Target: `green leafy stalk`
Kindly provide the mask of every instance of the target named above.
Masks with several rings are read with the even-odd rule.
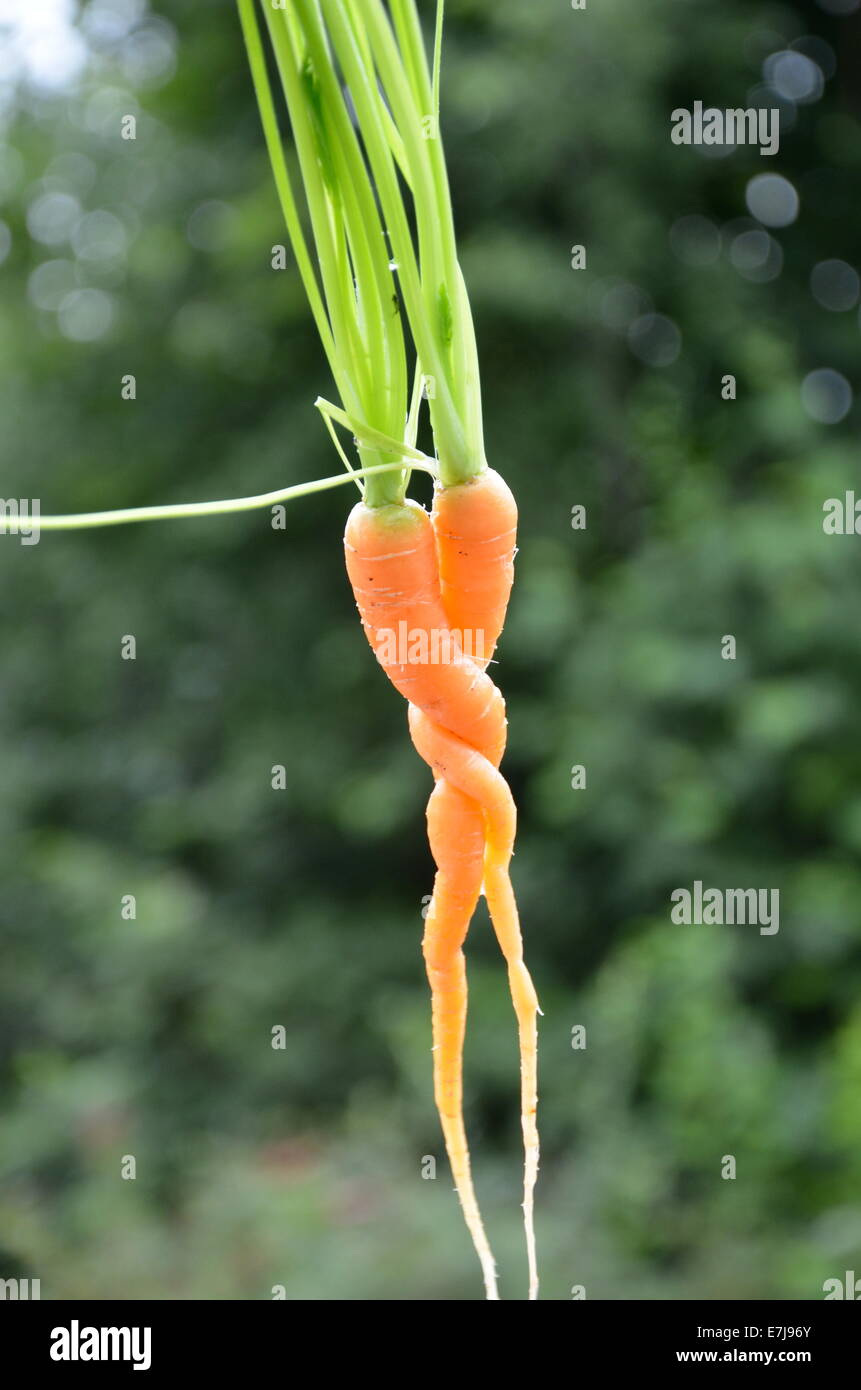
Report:
[[[407,398],[405,345],[398,313],[398,287],[417,353],[417,369],[428,382],[429,410],[444,483],[460,482],[485,468],[477,358],[471,315],[458,260],[446,168],[439,129],[439,98],[443,3],[437,3],[432,72],[428,66],[415,0],[310,0],[293,0],[278,8],[262,1],[288,111],[320,273],[309,292],[319,330],[323,305],[323,340],[346,413],[384,435],[402,437]],[[238,0],[267,142],[300,272],[308,290],[308,254],[292,193],[285,194],[286,167],[260,45],[253,0]],[[398,484],[387,482],[367,488],[372,506],[392,499]]]
[[[308,251],[291,186],[266,69],[266,61],[255,12],[253,0],[238,0],[239,15],[274,180],[297,263],[319,334],[333,374],[341,390],[340,365],[331,330]]]
[[[318,326],[341,399],[352,418],[396,439],[403,431],[407,394],[407,369],[402,327],[396,309],[396,290],[372,188],[327,49],[326,38],[313,0],[298,9],[293,2],[288,10],[265,7],[268,30],[288,110],[317,257],[319,281],[313,271],[288,177],[253,0],[239,0],[240,16],[252,67],[252,76],[289,235]],[[382,474],[370,473],[365,499],[373,506],[403,499],[406,472]],[[361,443],[358,450],[363,466],[399,462],[399,452],[382,452]]]
[[[298,484],[282,489],[248,497],[201,502],[163,505],[51,516],[41,516],[35,520],[29,516],[13,517],[0,514],[0,534],[18,534],[37,527],[39,531],[58,531],[97,528],[137,522],[182,519],[230,514],[265,508],[338,487],[360,478],[370,480],[403,472],[403,461],[397,461]],[[411,467],[436,475],[434,462],[416,450],[405,448],[402,453],[411,460]],[[345,414],[332,408],[332,413],[346,424],[350,423]]]
[[[328,131],[351,256],[355,271],[357,306],[366,335],[368,356],[374,370],[371,408],[375,417],[385,420],[388,433],[401,429],[406,408],[405,354],[402,329],[382,225],[358,141],[342,93],[331,65],[324,28],[312,4],[308,8],[305,32],[309,54],[318,79],[321,96],[321,117]]]
[[[437,226],[437,210],[428,168],[424,134],[431,113],[420,109],[413,96],[385,14],[375,0],[321,0],[333,44],[353,98],[362,137],[377,188],[397,268],[404,303],[423,372],[434,380],[430,401],[431,417],[444,481],[460,481],[479,469],[482,462],[471,457],[464,431],[464,413],[453,384],[448,336],[439,301],[443,280],[444,249]],[[387,136],[386,103],[380,89],[381,77],[400,139],[415,210],[419,244],[417,259],[391,146]],[[381,48],[386,71],[368,63],[369,51],[379,64]]]
[[[446,458],[444,443],[434,422],[444,479],[447,472],[456,472],[458,481],[485,467],[481,418],[477,353],[471,313],[458,261],[451,201],[439,122],[439,90],[443,12],[443,0],[438,0],[435,34],[433,75],[429,74],[415,0],[390,0],[394,34],[380,0],[357,0],[367,20],[377,66],[405,144],[421,245],[427,248],[421,264],[426,307],[432,324],[434,319],[466,443],[466,461]],[[431,401],[431,416],[434,421],[434,405]]]

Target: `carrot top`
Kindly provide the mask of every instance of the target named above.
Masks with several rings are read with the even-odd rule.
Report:
[[[312,260],[279,129],[254,0],[237,1],[274,178],[296,261],[342,404],[364,467],[398,461],[397,441],[413,442],[422,393],[427,398],[443,484],[463,482],[485,469],[477,354],[471,312],[457,256],[448,180],[439,129],[439,91],[443,0],[437,2],[433,69],[428,66],[415,0],[324,0],[269,0],[264,13],[289,117],[317,268]],[[373,507],[403,500],[408,478],[407,468],[367,479],[364,501]],[[409,379],[405,316],[414,351],[412,404],[406,425]],[[379,435],[396,447],[382,448]]]
[[[415,0],[274,0],[261,0],[275,65],[286,102],[304,200],[297,201],[276,111],[255,0],[236,0],[276,189],[299,272],[342,405],[319,398],[316,402],[345,465],[371,508],[403,502],[412,467],[431,472],[447,488],[486,472],[477,350],[470,306],[457,255],[447,174],[439,129],[439,91],[444,0],[437,0],[433,66],[428,66]],[[338,479],[322,479],[256,497],[42,517],[41,528],[59,530],[240,511],[269,505],[337,484]],[[434,461],[415,447],[422,399],[427,398],[437,457]],[[335,423],[352,432],[360,466],[351,464],[335,433]],[[0,517],[0,532],[17,529],[15,523]]]

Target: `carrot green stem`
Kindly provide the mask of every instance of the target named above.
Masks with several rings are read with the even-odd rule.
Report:
[[[458,259],[449,185],[439,126],[444,2],[437,0],[430,67],[415,0],[260,0],[287,106],[317,263],[314,268],[289,178],[253,0],[238,0],[254,84],[279,196],[299,269],[363,466],[402,460],[408,381],[402,305],[425,381],[441,481],[447,486],[465,481],[485,469],[477,351],[470,307]],[[400,476],[369,473],[365,500],[373,507],[403,500],[408,479],[406,467]]]
[[[420,464],[424,464],[428,471],[437,471],[436,464],[425,454],[406,442],[401,442],[376,430],[351,416],[346,412],[319,396],[315,404],[323,415],[335,420],[346,428],[352,430],[359,443],[369,447],[374,447],[382,451],[388,450],[399,453],[403,459],[415,460]]]
[[[316,95],[315,113],[332,171],[334,187],[327,190],[342,223],[348,263],[342,267],[341,284],[363,342],[369,377],[360,393],[365,421],[374,422],[393,443],[388,450],[370,446],[357,430],[369,462],[374,461],[374,452],[384,462],[397,459],[401,440],[393,438],[402,431],[406,409],[406,364],[403,331],[388,250],[373,189],[341,87],[334,72],[328,41],[315,0],[298,0],[296,16],[301,24]],[[371,478],[365,500],[372,506],[402,501],[407,475]]]
[[[238,0],[239,15],[257,101],[276,188],[300,273],[312,311],[317,329],[334,377],[341,390],[341,371],[333,337],[301,225],[283,151],[271,89],[266,71],[266,63],[254,6],[254,0]]]
[[[381,433],[393,437],[402,429],[406,406],[406,364],[402,325],[397,310],[395,284],[373,191],[340,88],[333,78],[325,37],[314,0],[298,9],[294,2],[289,9],[264,6],[269,34],[288,109],[317,256],[319,280],[311,261],[286,164],[253,0],[237,0],[269,155],[287,228],[315,320],[341,399],[352,418],[381,426]],[[407,473],[392,469],[383,474],[369,472],[366,500],[372,506],[402,501]],[[365,468],[398,462],[401,452],[362,445],[358,453]]]
[[[430,407],[444,484],[462,482],[485,468],[480,422],[475,428],[474,412],[467,404],[468,380],[477,375],[474,335],[468,299],[462,293],[450,194],[439,123],[439,78],[443,14],[441,3],[437,8],[433,79],[428,70],[422,35],[414,0],[388,0],[395,31],[386,18],[381,0],[352,0],[360,5],[365,16],[379,73],[404,142],[409,167],[422,259],[422,284],[427,316],[439,346],[439,353],[456,406],[463,442],[462,453],[437,420],[438,411],[432,398]]]
[[[444,0],[437,0],[434,46],[433,73],[432,85],[433,91],[433,110],[436,123],[438,128],[440,109],[440,83],[443,29],[444,17]]]
[[[33,529],[58,531],[102,527],[137,522],[180,519],[236,513],[265,508],[344,485],[356,479],[403,471],[403,461],[356,469],[350,472],[299,484],[267,493],[240,498],[193,503],[164,505],[64,515],[15,518],[0,514],[0,534],[15,534]],[[414,457],[417,451],[410,451],[411,466],[434,475],[436,471],[431,461],[421,454],[420,459]]]

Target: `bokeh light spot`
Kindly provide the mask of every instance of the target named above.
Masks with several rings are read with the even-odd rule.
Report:
[[[786,49],[770,55],[763,64],[763,74],[766,81],[780,97],[798,104],[810,103],[819,99],[824,89],[824,76],[817,63],[803,52]]]
[[[783,264],[783,252],[779,244],[765,230],[753,228],[742,232],[734,238],[730,246],[729,257],[734,268],[745,278],[752,281],[762,283],[775,279],[781,272]]]
[[[846,262],[838,259],[830,259],[820,262],[814,266],[810,279],[811,290],[814,297],[821,306],[833,312],[839,312],[849,310],[857,304],[861,290],[861,280],[856,270]]]
[[[660,314],[647,314],[639,317],[632,323],[628,333],[628,342],[635,355],[648,365],[656,367],[664,367],[674,363],[680,354],[682,340],[679,328],[670,318]]]
[[[28,208],[27,217],[28,230],[34,239],[46,245],[59,245],[69,240],[79,220],[81,213],[80,202],[70,194],[59,192],[46,192],[35,198]]]
[[[33,270],[28,279],[28,296],[34,305],[43,310],[56,312],[63,301],[77,286],[74,263],[65,259],[53,259],[42,263]]]
[[[61,332],[69,339],[79,342],[91,342],[103,336],[109,329],[113,320],[113,299],[103,291],[93,288],[74,290],[63,298],[58,308],[58,321]]]
[[[779,227],[787,226],[796,220],[799,210],[799,199],[797,191],[789,180],[780,175],[772,174],[756,175],[747,185],[745,193],[746,202],[751,215],[766,226]]]
[[[801,387],[801,398],[804,409],[817,422],[825,424],[835,424],[845,418],[852,406],[853,400],[852,388],[844,376],[830,368],[821,368],[813,371],[805,377]]]

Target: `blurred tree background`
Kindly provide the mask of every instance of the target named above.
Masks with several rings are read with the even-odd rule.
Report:
[[[442,124],[483,363],[489,459],[509,477],[523,508],[517,586],[497,672],[510,708],[509,773],[522,811],[515,880],[540,999],[543,1155],[538,1214],[544,1297],[635,1298],[821,1298],[823,1280],[861,1266],[861,749],[856,746],[861,657],[858,538],[823,534],[822,503],[857,486],[861,15],[854,0],[772,4],[765,0],[605,0],[576,12],[562,0],[448,0]],[[480,1276],[451,1188],[432,1099],[429,1006],[419,943],[431,871],[422,818],[431,779],[408,745],[403,708],[368,654],[343,571],[340,535],[351,496],[344,490],[296,503],[279,532],[265,513],[0,542],[1,976],[0,1275],[41,1278],[43,1297],[261,1299],[282,1283],[291,1299],[475,1299]],[[332,389],[295,271],[271,269],[271,246],[284,240],[233,6],[176,0],[55,0],[36,7],[6,3],[0,87],[1,493],[58,512],[249,494],[336,472],[338,463],[312,402]],[[479,1192],[508,1297],[524,1297],[516,1040],[505,975],[482,909],[469,939],[468,1125]],[[669,112],[693,104],[781,108],[780,153],[674,146]],[[670,892],[700,879],[708,886],[780,889],[780,930],[671,924]],[[136,636],[137,660],[120,659],[123,635]],[[271,789],[272,765],[286,766],[287,790]],[[423,1155],[438,1157],[436,1181],[421,1178]],[[136,1181],[121,1180],[122,1156],[136,1157]],[[119,138],[126,114],[137,117],[136,141]],[[737,376],[737,400],[721,398],[725,374]]]

